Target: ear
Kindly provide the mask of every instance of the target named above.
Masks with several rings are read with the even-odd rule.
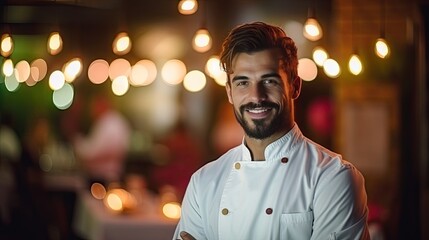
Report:
[[[292,86],[291,90],[292,88],[292,93],[291,95],[294,100],[298,98],[300,94],[301,90],[302,83],[302,79],[301,78],[297,76],[292,82]]]
[[[229,82],[227,82],[225,86],[226,91],[228,99],[228,100],[232,105],[233,103],[232,98],[232,94],[231,92],[232,90]]]

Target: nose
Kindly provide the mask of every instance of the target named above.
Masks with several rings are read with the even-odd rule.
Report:
[[[259,84],[252,84],[252,85],[249,90],[249,96],[251,101],[257,103],[264,101],[267,99],[267,92],[264,86],[263,85],[258,83]]]

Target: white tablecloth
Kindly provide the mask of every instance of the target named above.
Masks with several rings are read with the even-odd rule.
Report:
[[[98,200],[92,197],[90,193],[80,192],[78,198],[74,220],[73,227],[76,234],[85,239],[92,240],[143,240],[147,239],[154,240],[161,240],[165,239],[171,240],[178,220],[171,220],[162,216],[157,209],[153,209],[146,211],[142,211],[126,214],[116,214],[109,211],[103,204],[102,200]]]

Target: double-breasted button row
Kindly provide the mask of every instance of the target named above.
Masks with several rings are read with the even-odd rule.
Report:
[[[273,209],[271,208],[267,208],[265,211],[265,212],[267,215],[271,215],[273,213]],[[221,211],[222,215],[228,215],[229,211],[227,208],[223,208]]]

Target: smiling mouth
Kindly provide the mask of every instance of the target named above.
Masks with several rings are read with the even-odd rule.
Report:
[[[249,108],[245,109],[245,110],[250,118],[255,120],[259,119],[261,120],[266,118],[270,115],[272,108],[268,107],[258,107],[254,108]]]
[[[253,103],[249,103],[245,105],[241,106],[241,112],[243,115],[245,111],[252,119],[259,119],[266,118],[274,109],[278,109],[278,105],[274,103],[268,102],[264,102],[257,104]]]
[[[272,109],[273,108],[269,108],[261,107],[260,108],[256,108],[246,109],[246,111],[251,113],[258,114],[264,113]]]

